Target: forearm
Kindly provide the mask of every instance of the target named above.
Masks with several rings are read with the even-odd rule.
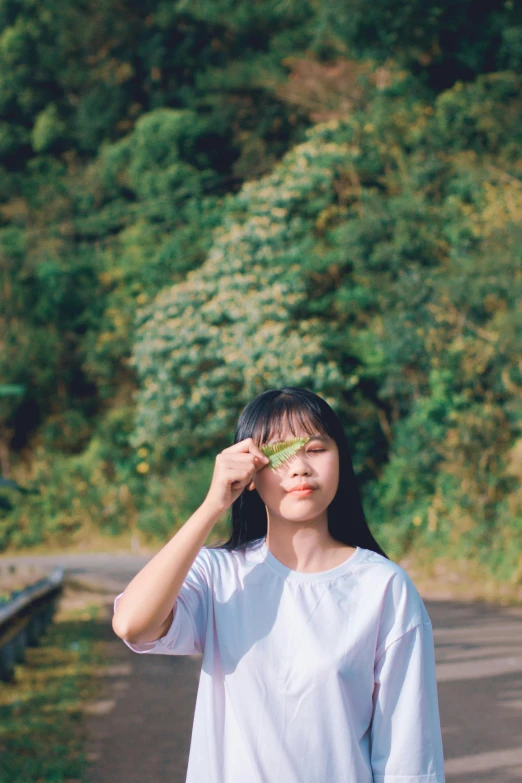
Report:
[[[171,611],[185,579],[194,561],[204,544],[211,530],[224,512],[204,502],[164,547],[139,571],[126,588],[118,603],[112,622],[113,631],[121,638],[136,642],[150,640],[157,638]]]

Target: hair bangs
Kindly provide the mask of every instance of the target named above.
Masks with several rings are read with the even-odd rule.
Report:
[[[267,404],[260,409],[255,420],[251,422],[252,430],[250,436],[258,446],[273,440],[283,440],[282,434],[287,423],[293,437],[300,437],[304,433],[310,436],[318,434],[330,435],[328,429],[308,399],[299,396],[282,393],[278,396],[267,400]]]

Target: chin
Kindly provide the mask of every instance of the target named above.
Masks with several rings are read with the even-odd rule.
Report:
[[[296,503],[294,507],[290,508],[286,507],[282,507],[279,512],[279,516],[289,520],[298,522],[311,521],[319,517],[326,512],[327,507],[319,507],[308,503],[306,507],[304,503]]]

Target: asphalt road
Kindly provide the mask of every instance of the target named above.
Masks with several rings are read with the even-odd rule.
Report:
[[[184,783],[201,661],[201,656],[149,656],[133,654],[113,633],[110,623],[113,600],[151,556],[99,554],[8,558],[0,557],[0,569],[7,564],[49,566],[61,564],[68,574],[105,591],[105,616],[100,622],[100,636],[106,641],[109,666],[103,674],[103,698],[89,707],[85,718],[89,740],[87,749],[91,763],[91,783]],[[508,609],[476,603],[431,600],[423,595],[434,629],[438,687],[447,783],[511,783],[522,780],[522,609]]]

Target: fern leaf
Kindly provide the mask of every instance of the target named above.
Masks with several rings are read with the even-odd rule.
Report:
[[[270,460],[269,465],[270,469],[274,470],[281,466],[285,461],[291,457],[310,440],[310,437],[302,437],[263,446],[260,447],[263,452]]]

